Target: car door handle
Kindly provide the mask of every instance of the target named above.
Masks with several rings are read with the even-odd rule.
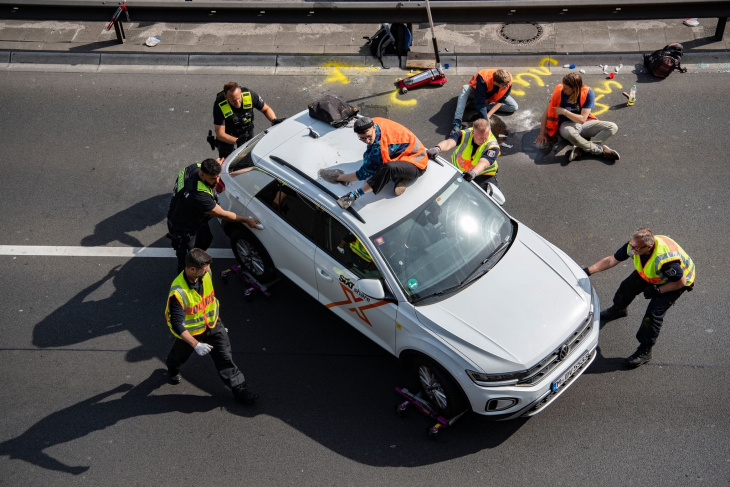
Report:
[[[322,278],[328,281],[332,281],[333,279],[326,271],[320,268],[317,268],[317,272],[319,273]]]
[[[232,191],[231,193],[234,198],[240,201],[241,199],[241,197],[239,193]]]

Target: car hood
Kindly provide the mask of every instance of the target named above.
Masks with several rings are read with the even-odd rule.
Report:
[[[498,263],[486,274],[470,286],[440,302],[415,308],[422,324],[437,334],[482,369],[494,372],[507,372],[531,367],[564,342],[573,331],[586,320],[591,303],[591,287],[588,279],[571,259],[526,227],[521,225],[516,240]]]

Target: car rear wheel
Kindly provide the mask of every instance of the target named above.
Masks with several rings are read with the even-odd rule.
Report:
[[[275,276],[275,269],[273,262],[261,243],[251,232],[244,229],[236,229],[231,234],[230,239],[232,249],[237,260],[241,266],[254,276],[258,280],[264,283],[271,281]]]
[[[460,387],[449,373],[433,361],[424,357],[416,357],[413,361],[412,370],[418,380],[421,387],[428,400],[433,404],[440,413],[448,418],[451,418],[461,413],[468,407],[468,403]]]

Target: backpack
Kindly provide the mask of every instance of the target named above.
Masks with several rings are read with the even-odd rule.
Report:
[[[332,95],[325,95],[324,97],[308,106],[309,110],[309,114],[312,118],[323,121],[336,128],[342,127],[358,114],[359,109],[347,104],[337,97]]]
[[[387,54],[394,55],[398,55],[400,68],[401,64],[401,56],[409,51],[412,41],[412,34],[406,25],[402,23],[395,23],[391,24],[383,23],[378,31],[372,37],[364,37],[368,42],[372,55],[380,61],[382,67],[385,68],[382,57]]]
[[[687,72],[687,68],[682,68],[680,62],[683,51],[683,46],[679,43],[671,43],[659,50],[655,51],[648,55],[644,54],[644,65],[649,73],[656,77],[663,78],[668,77],[670,73],[676,69],[683,73]]]

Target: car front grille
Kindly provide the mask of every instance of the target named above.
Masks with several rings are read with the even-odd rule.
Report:
[[[518,382],[517,385],[530,385],[537,384],[547,376],[564,361],[573,356],[573,352],[578,346],[589,334],[592,328],[593,318],[593,313],[590,313],[585,321],[571,334],[569,338],[539,362],[527,371],[527,375]],[[561,351],[563,356],[561,358]]]

